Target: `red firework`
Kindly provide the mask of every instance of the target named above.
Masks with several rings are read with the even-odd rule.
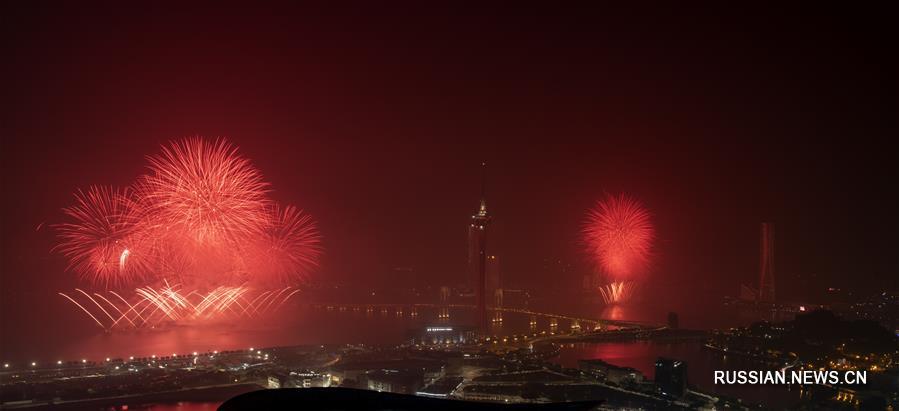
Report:
[[[107,287],[132,285],[141,280],[160,281],[170,279],[194,288],[209,289],[224,286],[271,285],[288,286],[305,278],[316,265],[321,251],[319,236],[311,217],[292,207],[280,208],[267,198],[267,186],[258,170],[236,152],[236,148],[221,139],[211,142],[197,138],[172,143],[156,156],[149,157],[150,173],[141,177],[133,190],[93,187],[86,192],[76,192],[76,204],[63,210],[73,221],[57,226],[61,241],[57,248],[70,259],[70,267],[87,280]]]
[[[265,284],[276,285],[286,284],[304,279],[313,268],[317,267],[319,257],[321,253],[320,238],[316,225],[311,216],[292,206],[282,207],[272,207],[271,216],[271,221],[262,236],[258,236],[249,255],[255,257],[249,262],[250,269],[254,271],[254,277]]]
[[[613,282],[599,288],[600,295],[606,304],[615,304],[624,303],[630,300],[637,291],[639,287],[638,283],[629,281],[622,281],[618,282]]]
[[[90,318],[101,328],[108,331],[117,329],[152,328],[172,322],[187,322],[217,320],[232,320],[244,318],[256,318],[274,313],[301,290],[291,287],[255,292],[246,286],[221,286],[205,291],[190,289],[183,289],[180,284],[171,284],[164,282],[159,287],[137,287],[133,296],[127,298],[114,291],[92,294],[78,288],[72,293],[58,293]]]
[[[85,279],[109,287],[136,280],[146,276],[151,258],[146,239],[141,229],[139,214],[129,197],[130,191],[92,185],[87,191],[79,191],[75,193],[76,204],[63,210],[74,222],[56,225],[62,242],[56,248],[70,259],[70,266]]]
[[[615,281],[632,279],[645,273],[648,267],[654,231],[649,215],[640,202],[624,194],[616,196],[608,196],[598,203],[596,207],[589,212],[584,234],[589,254],[608,277]]]
[[[158,215],[162,221],[188,235],[197,242],[235,242],[245,236],[260,232],[268,221],[266,210],[269,202],[266,196],[268,184],[263,181],[261,173],[245,158],[237,155],[237,149],[221,139],[211,143],[198,137],[172,143],[170,147],[164,147],[161,154],[149,157],[151,173],[143,178],[140,183],[141,202],[147,206],[149,213]]]

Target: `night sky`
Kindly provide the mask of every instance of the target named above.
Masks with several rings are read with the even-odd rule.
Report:
[[[606,193],[628,192],[651,210],[657,230],[652,286],[716,301],[757,280],[759,222],[777,223],[776,259],[779,297],[808,298],[802,285],[847,287],[869,292],[899,287],[897,172],[897,80],[895,23],[886,10],[804,9],[791,10],[687,9],[417,9],[409,8],[287,9],[91,9],[46,7],[3,11],[2,212],[0,307],[4,331],[30,316],[21,303],[28,298],[57,298],[55,292],[79,285],[60,254],[51,252],[55,239],[50,225],[59,221],[75,190],[94,184],[127,185],[145,170],[145,158],[173,139],[189,136],[228,137],[271,181],[274,199],[303,208],[317,218],[327,251],[318,278],[363,284],[390,283],[394,267],[413,267],[423,282],[435,285],[458,283],[466,267],[467,220],[475,210],[480,192],[480,161],[488,161],[487,202],[496,220],[490,240],[510,287],[578,287],[581,274],[591,270],[578,239],[586,210]],[[546,258],[573,264],[570,278],[550,277],[543,268]]]

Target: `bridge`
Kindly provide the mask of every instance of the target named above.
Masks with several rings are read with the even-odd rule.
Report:
[[[567,321],[572,329],[598,330],[605,329],[611,326],[621,329],[646,330],[657,329],[662,326],[661,324],[646,322],[591,318],[556,313],[544,312],[521,308],[501,307],[486,307],[495,313],[513,313],[531,316],[533,324],[536,318],[543,318],[549,320],[550,326],[557,326],[559,321]],[[384,315],[392,313],[397,316],[409,315],[413,317],[418,316],[419,308],[438,309],[438,319],[444,319],[449,318],[448,309],[476,309],[475,305],[471,304],[412,303],[401,304],[381,303],[328,304],[324,303],[309,303],[313,308],[344,312],[348,311],[372,313],[379,312]]]

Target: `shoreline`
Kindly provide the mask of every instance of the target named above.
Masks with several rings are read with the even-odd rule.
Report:
[[[96,398],[66,401],[50,402],[12,403],[0,404],[0,408],[7,409],[36,410],[51,410],[82,409],[86,407],[99,408],[126,405],[133,406],[142,404],[159,403],[202,402],[225,401],[235,396],[248,392],[264,389],[260,384],[241,382],[243,383],[189,388],[178,390],[111,397]]]

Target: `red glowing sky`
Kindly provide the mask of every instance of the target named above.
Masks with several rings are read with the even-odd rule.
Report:
[[[841,10],[816,10],[821,17],[801,22],[780,11],[761,24],[744,11],[718,10],[706,16],[672,10],[651,16],[611,9],[569,13],[563,10],[318,10],[106,10],[95,15],[76,8],[6,11],[2,169],[2,301],[20,301],[16,295],[72,286],[63,257],[50,253],[53,236],[39,226],[57,222],[76,188],[97,184],[126,185],[144,171],[144,157],[171,139],[195,135],[228,136],[271,182],[273,199],[309,210],[318,220],[326,250],[320,274],[336,280],[374,283],[389,279],[395,267],[413,267],[425,283],[449,282],[465,270],[466,220],[478,204],[480,160],[489,162],[488,205],[496,218],[492,239],[511,285],[577,286],[580,277],[546,279],[545,260],[563,259],[581,271],[589,266],[578,240],[585,211],[606,193],[627,192],[641,200],[653,214],[659,258],[654,282],[704,292],[735,293],[739,283],[756,278],[758,222],[770,219],[778,223],[778,273],[798,290],[809,281],[848,284],[847,278],[872,278],[873,288],[896,285],[894,154],[879,142],[895,135],[895,68],[880,41],[886,13],[859,15]]]

